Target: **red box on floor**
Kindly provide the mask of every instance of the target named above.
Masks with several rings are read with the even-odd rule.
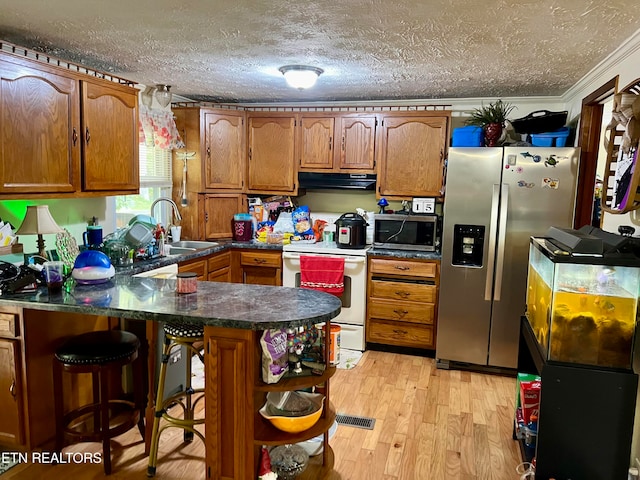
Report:
[[[524,424],[526,425],[530,422],[532,414],[538,417],[540,398],[541,382],[536,380],[534,381],[528,381],[520,382],[520,402]]]

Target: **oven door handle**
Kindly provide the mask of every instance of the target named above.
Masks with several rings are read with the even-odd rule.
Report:
[[[331,258],[345,258],[345,263],[356,264],[366,263],[366,257],[347,256],[345,257],[338,255],[317,255],[301,253],[297,253],[283,252],[283,259],[294,260],[299,260],[301,255],[318,256],[326,257]]]

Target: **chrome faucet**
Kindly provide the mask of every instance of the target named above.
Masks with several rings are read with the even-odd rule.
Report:
[[[179,212],[177,204],[170,198],[166,197],[160,197],[153,201],[151,205],[150,210],[150,216],[154,218],[154,208],[156,204],[162,201],[166,201],[167,202],[172,206],[175,217],[178,222],[182,220],[182,216]]]

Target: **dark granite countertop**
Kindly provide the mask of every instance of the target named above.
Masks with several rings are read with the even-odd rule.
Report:
[[[209,248],[197,250],[191,253],[183,253],[179,255],[170,255],[147,260],[138,261],[126,266],[114,266],[117,276],[128,276],[156,269],[165,266],[177,263],[180,263],[222,252],[229,249],[254,249],[275,250],[282,251],[282,245],[251,242],[239,242],[226,240],[216,242],[218,244]]]
[[[405,259],[420,259],[441,261],[441,252],[429,252],[414,250],[387,249],[377,248],[372,248],[367,253],[368,256],[381,256]]]
[[[0,297],[0,305],[11,305],[29,309],[112,316],[123,318],[158,321],[167,321],[232,328],[259,330],[292,327],[319,323],[332,319],[340,312],[341,302],[336,296],[308,289],[239,284],[235,283],[199,282],[197,292],[189,294],[177,294],[175,279],[137,278],[126,275],[116,275],[113,279],[103,284],[91,285],[78,285],[71,279],[62,293],[49,295],[45,286],[32,293],[4,294]]]

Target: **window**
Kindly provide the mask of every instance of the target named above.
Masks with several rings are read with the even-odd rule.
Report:
[[[171,150],[148,145],[141,143],[139,147],[140,171],[140,193],[136,195],[116,196],[116,227],[119,228],[127,226],[131,218],[139,214],[149,215],[151,205],[154,200],[162,196],[171,198],[172,189]],[[171,213],[166,202],[161,202],[154,208],[154,218],[167,227]]]

